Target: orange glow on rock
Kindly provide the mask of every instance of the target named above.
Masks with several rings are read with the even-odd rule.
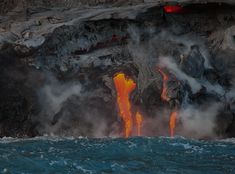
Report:
[[[169,126],[170,128],[170,136],[173,137],[174,135],[174,130],[176,126],[176,122],[178,113],[175,111],[173,111],[170,116]]]
[[[167,13],[183,13],[184,12],[184,8],[178,5],[166,5],[168,6],[164,6],[164,11]]]
[[[162,90],[161,96],[162,100],[169,102],[170,101],[170,97],[169,99],[167,92],[168,94],[167,87],[167,83],[169,80],[169,76],[162,70],[164,69],[158,68],[159,73],[161,74],[163,79]],[[177,111],[173,111],[170,116],[169,125],[170,132],[170,136],[173,137],[174,135],[174,130],[176,126],[177,116],[178,115]]]
[[[119,73],[113,78],[117,94],[117,101],[119,108],[120,116],[124,122],[125,136],[127,139],[130,135],[131,136],[133,125],[133,120],[131,110],[131,104],[129,98],[130,93],[136,88],[136,84],[135,83],[132,79],[128,79],[126,78],[124,73]]]
[[[140,136],[141,136],[141,129],[143,120],[143,116],[138,112],[137,111],[136,116],[137,130],[137,135]]]
[[[163,82],[162,86],[163,90],[162,88],[161,98],[165,101],[169,101],[170,100],[168,96],[167,95],[167,82],[169,79],[169,78],[165,72],[160,68],[158,68],[158,70],[162,76],[163,78]]]

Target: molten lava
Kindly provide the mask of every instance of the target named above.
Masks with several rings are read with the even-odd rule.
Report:
[[[131,110],[131,103],[129,99],[130,94],[136,87],[136,86],[135,82],[131,79],[127,79],[123,73],[119,73],[113,78],[117,94],[117,102],[119,107],[120,115],[124,123],[125,133],[125,137],[127,138],[131,135],[133,127],[133,118]],[[137,131],[137,135],[140,136],[141,134],[141,130],[143,119],[143,117],[138,111],[135,116],[136,122]]]
[[[163,78],[163,82],[162,89],[163,87],[161,95],[162,100],[167,101],[167,103],[170,99],[167,95],[167,83],[169,79],[168,75],[160,68],[158,68],[158,70],[162,76]],[[177,115],[178,115],[177,111],[173,111],[170,116],[169,124],[170,132],[170,136],[173,137],[174,135],[174,130],[176,126]]]
[[[133,120],[131,110],[131,104],[129,98],[130,93],[136,88],[136,86],[135,82],[131,79],[127,79],[123,73],[119,73],[113,78],[117,94],[117,101],[119,108],[120,116],[124,122],[125,134],[125,136],[126,138],[130,136],[132,131],[133,125]]]
[[[176,126],[177,115],[178,115],[177,111],[173,111],[170,116],[169,126],[170,128],[170,136],[173,137],[174,135],[174,130]]]
[[[158,68],[158,70],[162,76],[163,78],[163,83],[162,87],[163,87],[161,95],[161,98],[165,101],[169,101],[170,100],[168,96],[167,95],[167,82],[169,79],[169,78],[165,72],[160,68]]]
[[[141,129],[143,120],[143,116],[138,112],[137,111],[136,116],[137,130],[137,135],[140,136],[141,136]]]
[[[164,6],[164,11],[167,13],[181,13],[185,12],[184,8],[178,5],[166,5],[168,6]]]

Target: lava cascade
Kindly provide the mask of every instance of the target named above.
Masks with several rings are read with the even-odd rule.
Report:
[[[140,136],[141,136],[141,128],[143,120],[143,119],[142,115],[138,112],[136,113],[136,117],[137,131],[137,135]]]
[[[117,93],[117,102],[119,109],[119,114],[123,121],[124,122],[125,136],[127,138],[131,136],[133,127],[133,118],[131,110],[131,103],[129,99],[130,94],[136,87],[136,83],[131,79],[126,78],[125,74],[123,73],[118,73],[118,74],[114,76],[113,81],[114,79],[114,83]],[[136,120],[138,135],[140,135],[141,131],[141,126],[143,119],[142,115],[138,112],[137,112],[136,116]]]
[[[158,70],[162,76],[163,78],[163,85],[162,86],[163,90],[162,88],[161,98],[165,101],[169,101],[169,97],[167,95],[167,82],[169,79],[169,78],[165,72],[160,68],[158,68]]]
[[[174,130],[176,126],[177,115],[178,115],[177,111],[173,111],[170,116],[169,126],[170,128],[170,136],[173,137],[174,135]]]
[[[161,96],[162,100],[167,101],[169,101],[170,100],[168,96],[167,95],[167,81],[169,80],[169,76],[160,68],[158,68],[159,73],[162,75],[163,79],[162,91]],[[174,130],[176,126],[177,115],[178,115],[177,111],[173,111],[170,115],[169,126],[170,132],[170,136],[173,137],[174,135]]]

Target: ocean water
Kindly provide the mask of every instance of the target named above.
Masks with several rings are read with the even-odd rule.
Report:
[[[185,139],[180,137],[176,138],[157,137],[153,138],[139,137],[127,139],[120,138],[116,139],[107,138],[103,139],[73,138],[59,138],[40,137],[31,139],[24,139],[2,138],[0,141],[0,173],[48,173],[52,174],[57,173],[94,174],[109,174],[113,173],[118,174],[235,174],[235,139],[212,141],[202,141]]]

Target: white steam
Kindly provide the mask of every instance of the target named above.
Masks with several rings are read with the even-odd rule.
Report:
[[[38,95],[39,95],[41,107],[41,112],[40,117],[37,121],[41,123],[39,130],[42,134],[56,135],[65,136],[69,135],[76,136],[81,136],[81,135],[94,137],[99,138],[107,136],[107,130],[113,125],[108,125],[108,120],[104,118],[99,109],[93,106],[89,106],[89,102],[96,93],[95,90],[93,92],[87,93],[82,92],[82,84],[75,82],[66,82],[62,83],[57,80],[52,76],[48,74],[49,82],[43,87],[42,87]],[[116,130],[114,130],[113,133],[114,135]],[[87,103],[83,103],[84,100]]]
[[[193,106],[190,106],[185,109],[182,109],[179,114],[180,118],[181,122],[182,120],[183,127],[182,134],[186,136],[196,138],[215,137],[216,117],[218,114],[218,113],[222,106],[220,103],[214,103],[209,106],[210,107],[204,108],[197,108]]]
[[[172,34],[168,30],[164,30],[155,38],[158,39],[162,39],[168,41],[177,42],[175,43],[180,43],[186,46],[186,49],[182,53],[187,55],[190,51],[191,47],[195,45],[200,45],[199,50],[202,55],[203,56],[205,61],[204,64],[205,68],[212,68],[212,67],[209,60],[210,59],[210,55],[208,49],[207,50],[206,46],[202,40],[202,38],[197,38],[199,37],[191,34],[181,35],[180,37]]]
[[[212,92],[216,93],[220,95],[224,95],[225,93],[224,89],[218,84],[213,84],[213,85],[209,82],[205,80],[197,80],[194,78],[190,76],[189,76],[181,70],[171,57],[165,57],[161,56],[163,57],[159,57],[159,65],[165,67],[166,67],[173,72],[174,75],[180,80],[187,81],[190,86],[193,93],[195,93],[199,91],[201,89],[202,85],[205,86],[208,92]]]
[[[194,94],[200,91],[202,86],[206,87],[208,93],[215,93],[218,95],[222,96],[226,93],[223,87],[218,84],[212,84],[207,80],[202,78],[200,79],[196,79],[190,76],[180,69],[180,68],[173,58],[168,55],[167,56],[169,47],[162,47],[159,51],[159,46],[161,48],[161,44],[165,42],[167,44],[170,40],[170,42],[184,45],[183,49],[179,50],[180,54],[184,55],[188,55],[191,50],[191,46],[199,45],[199,50],[205,60],[204,65],[205,70],[212,67],[209,61],[210,56],[206,47],[201,38],[195,37],[191,35],[186,35],[178,37],[173,35],[167,30],[161,32],[157,35],[152,35],[151,39],[142,43],[140,40],[141,31],[132,26],[128,29],[133,43],[128,45],[128,48],[135,62],[138,66],[139,72],[138,78],[142,80],[137,81],[144,84],[138,84],[140,88],[148,85],[154,70],[155,72],[157,66],[165,67],[180,80],[188,83],[191,89]],[[206,107],[202,107],[190,105],[186,102],[183,109],[182,107],[179,111],[179,119],[182,125],[182,129],[179,133],[182,135],[189,137],[198,138],[215,137],[216,118],[222,106],[222,103],[214,103],[210,104]],[[167,123],[169,118],[169,113],[161,113],[157,111],[160,116],[155,118],[145,118],[146,124],[145,128],[144,128],[147,135],[156,135],[160,132],[161,135],[165,135],[166,131],[162,123],[164,122],[165,127]],[[158,48],[159,53],[155,53]],[[157,126],[159,128],[156,133]],[[235,95],[235,91],[233,94]],[[160,53],[163,52],[164,54]]]
[[[159,60],[159,65],[165,67],[166,67],[170,70],[174,72],[172,73],[180,80],[187,81],[189,84],[191,88],[193,93],[194,93],[198,92],[201,88],[201,84],[195,79],[191,77],[186,74],[181,70],[180,70],[178,66],[173,60],[168,57],[160,57]]]
[[[49,84],[43,87],[40,92],[41,100],[44,106],[44,108],[47,114],[52,117],[55,114],[60,111],[62,107],[64,102],[73,95],[75,95],[79,96],[81,91],[81,85],[76,83],[63,84],[55,83],[53,84]]]

